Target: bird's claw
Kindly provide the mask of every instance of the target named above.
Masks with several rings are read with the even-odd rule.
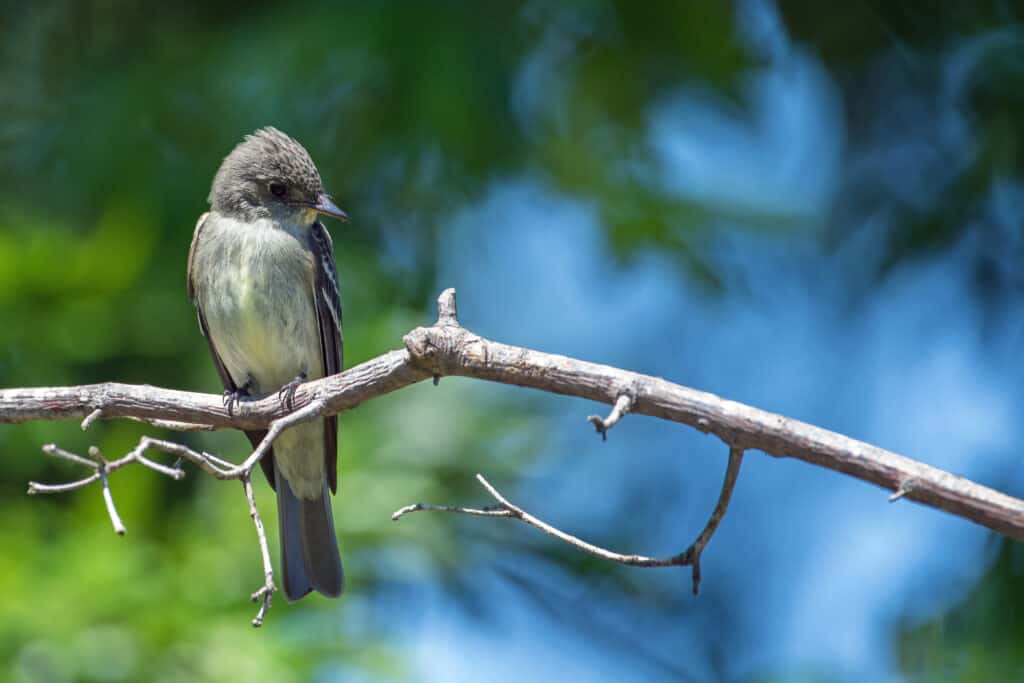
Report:
[[[289,411],[294,410],[294,398],[297,388],[306,381],[307,377],[306,373],[302,372],[288,383],[282,386],[278,393],[279,400],[282,401]]]
[[[222,398],[223,404],[227,409],[229,417],[233,417],[234,410],[239,404],[242,398],[248,398],[250,390],[254,384],[251,376],[242,387],[233,390],[228,389],[223,392]]]

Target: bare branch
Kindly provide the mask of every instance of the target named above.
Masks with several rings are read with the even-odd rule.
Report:
[[[79,489],[101,479],[98,472],[88,477],[75,481],[59,484],[45,484],[33,481],[29,482],[27,491],[28,495],[64,493]]]
[[[718,501],[705,527],[696,540],[684,554],[688,564],[692,565],[692,593],[697,596],[701,577],[700,561],[702,552],[716,531],[727,510],[739,472],[744,452],[742,448],[732,446],[729,451],[729,459]]]
[[[456,292],[454,288],[446,288],[439,296],[437,300],[438,314],[437,326],[441,326],[460,327],[457,315]]]
[[[657,558],[640,555],[628,555],[614,552],[582,540],[543,521],[519,507],[512,504],[485,479],[481,473],[475,476],[479,482],[498,503],[498,506],[481,508],[425,504],[421,503],[404,507],[392,514],[392,519],[397,520],[407,513],[421,511],[435,511],[467,514],[479,516],[513,518],[532,526],[578,549],[606,560],[632,566],[645,567],[657,567],[680,566],[685,564],[684,554],[666,558]]]
[[[333,415],[380,396],[436,376],[457,375],[564,394],[614,405],[625,392],[632,396],[629,412],[687,424],[745,449],[760,450],[774,456],[797,458],[898,492],[902,482],[913,480],[914,486],[901,496],[957,515],[1019,540],[1024,540],[1024,501],[889,451],[805,423],[650,376],[483,339],[457,324],[454,293],[446,292],[440,300],[440,325],[415,329],[405,336],[405,349],[386,353],[342,373],[301,385],[296,390],[294,404],[299,410],[321,399],[325,404],[319,415]],[[230,416],[219,395],[194,393],[147,386],[111,383],[83,386],[0,390],[0,424],[72,417],[82,419],[101,409],[101,419],[132,418],[172,428],[188,425],[190,429],[266,429],[269,424],[291,414],[274,396],[240,403]]]
[[[423,511],[455,513],[491,517],[514,518],[538,529],[582,551],[609,561],[636,567],[650,567],[692,566],[692,589],[695,596],[698,592],[701,577],[700,560],[703,551],[713,536],[726,512],[738,477],[744,451],[741,447],[730,447],[728,465],[717,503],[705,526],[693,544],[684,552],[670,557],[660,558],[631,554],[623,554],[592,544],[547,523],[510,502],[480,474],[475,475],[478,481],[499,504],[481,508],[419,503],[403,507],[391,515],[395,522],[408,513]]]
[[[101,417],[103,412],[101,408],[96,408],[83,419],[81,426],[82,431],[87,431],[95,420]]]
[[[149,447],[162,442],[143,436],[138,446],[125,456],[115,461],[101,464],[60,448],[53,444],[46,444],[42,449],[45,454],[65,459],[80,465],[94,470],[94,474],[79,480],[60,484],[45,484],[33,481],[29,482],[28,491],[29,495],[61,493],[78,489],[103,479],[110,473],[133,462],[137,462],[153,470],[177,480],[184,478],[185,472],[179,468],[162,465],[146,458],[141,454]],[[166,442],[172,446],[182,449],[186,447]],[[98,453],[98,449],[92,447],[89,451]]]
[[[90,454],[96,461],[98,465],[98,472],[101,482],[103,499],[114,530],[117,535],[122,536],[126,534],[126,528],[115,506],[107,475],[107,470],[108,464],[102,455],[98,447],[93,446],[89,450]]]
[[[243,463],[216,476],[223,479],[239,478],[247,475],[266,453],[284,430],[291,426],[312,420],[321,415],[326,405],[324,399],[316,399],[311,403],[289,414],[270,423],[269,430],[260,443]]]
[[[255,602],[262,602],[258,612],[252,621],[252,625],[257,628],[261,626],[267,613],[270,608],[273,594],[276,590],[268,545],[262,521],[256,506],[251,480],[251,473],[246,473],[241,479],[248,504],[250,514],[255,526],[264,569],[264,585],[251,595],[251,599]]]
[[[614,552],[582,540],[555,527],[543,521],[511,503],[486,480],[480,473],[475,477],[494,499],[509,513],[507,516],[513,517],[581,550],[588,553],[607,560],[631,566],[646,567],[656,567],[679,566],[685,564],[683,555],[664,558],[657,558],[640,555],[630,555]]]
[[[243,463],[237,465],[208,453],[200,453],[183,444],[142,436],[135,448],[122,458],[113,462],[107,462],[96,446],[90,447],[92,461],[51,444],[43,448],[44,452],[96,470],[90,477],[65,484],[51,485],[29,482],[29,494],[64,492],[80,488],[99,480],[105,505],[115,531],[119,535],[125,535],[126,528],[116,508],[107,474],[134,461],[177,480],[185,476],[178,464],[168,467],[146,458],[144,453],[151,448],[176,456],[181,460],[187,460],[218,479],[241,479],[256,530],[263,563],[265,581],[263,586],[252,594],[253,601],[262,603],[252,623],[255,628],[261,626],[271,605],[272,596],[276,589],[273,580],[273,572],[263,523],[256,507],[251,482],[251,471],[284,430],[299,423],[315,419],[324,409],[325,401],[317,399],[303,407],[272,422],[266,435]],[[85,421],[101,416],[96,410]]]
[[[890,503],[895,502],[905,496],[912,491],[915,485],[915,481],[911,478],[908,478],[900,483],[898,488],[888,499]]]
[[[131,416],[126,416],[123,418],[129,420],[151,425],[155,427],[172,431],[183,432],[203,432],[214,431],[217,429],[214,425],[153,418],[143,418]]]
[[[603,419],[597,415],[591,415],[586,419],[594,425],[595,429],[602,437],[603,442],[607,440],[607,433],[624,415],[628,413],[632,404],[633,400],[631,396],[627,394],[622,394],[617,398],[611,411],[607,417]]]
[[[697,595],[700,578],[700,556],[724,516],[738,475],[743,453],[741,448],[731,448],[729,463],[718,502],[710,518],[695,542],[684,552],[674,556],[661,558],[619,553],[585,541],[545,522],[510,502],[480,474],[476,475],[477,480],[498,503],[498,505],[479,508],[419,503],[403,507],[392,514],[392,520],[396,521],[408,513],[422,511],[457,513],[477,516],[514,518],[582,551],[606,560],[630,566],[650,568],[693,565],[693,592]]]
[[[699,556],[725,514],[744,450],[760,450],[775,457],[792,457],[867,481],[894,492],[891,500],[907,498],[954,514],[1019,540],[1024,540],[1024,501],[895,453],[805,423],[647,375],[483,339],[459,325],[454,289],[447,289],[439,296],[437,324],[412,330],[404,338],[404,349],[391,351],[338,374],[297,386],[291,405],[284,405],[275,394],[226,406],[219,395],[114,383],[66,387],[4,389],[0,391],[0,424],[79,417],[85,430],[100,419],[132,419],[171,430],[192,431],[220,429],[267,430],[266,436],[242,463],[236,464],[173,442],[143,436],[132,451],[118,460],[98,464],[49,444],[43,452],[93,470],[88,477],[62,484],[29,483],[29,494],[66,492],[100,481],[115,530],[119,524],[106,477],[132,461],[179,480],[184,475],[179,462],[187,460],[218,479],[240,479],[247,488],[251,514],[255,509],[248,477],[282,431],[298,423],[344,412],[361,403],[431,378],[463,376],[592,400],[614,406],[608,416],[588,418],[603,436],[627,413],[646,415],[681,423],[715,435],[730,446],[729,464],[719,501],[703,532],[685,553],[664,559],[614,553],[564,533],[509,503],[480,476],[480,482],[499,503],[499,507],[471,508],[417,504],[396,511],[393,520],[413,511],[439,511],[516,518],[581,549],[610,560],[636,566],[694,565],[694,591],[699,583]],[[144,457],[150,447],[179,458],[174,466],[162,465]],[[271,603],[272,576],[255,597],[266,601],[255,621],[261,621]],[[254,514],[259,537],[261,522]]]
[[[417,503],[405,506],[394,512],[391,517],[393,521],[397,521],[402,517],[409,513],[421,511],[427,511],[457,513],[479,516],[498,517],[513,517],[514,513],[500,505],[481,508],[474,508],[458,506],[440,505],[435,505],[424,503]]]
[[[54,444],[47,444],[42,447],[42,451],[46,454],[51,456],[65,459],[77,464],[94,470],[98,470],[98,465],[95,461],[87,459],[75,454],[60,448]]]
[[[288,416],[292,411],[278,400],[276,393],[237,404],[230,414],[220,394],[207,394],[148,386],[111,383],[63,387],[0,389],[0,424],[87,417],[98,408],[102,409],[101,419],[131,419],[178,431],[205,431],[217,429],[265,429],[273,420]],[[326,402],[323,415],[332,415],[352,408],[363,402],[430,378],[430,374],[414,364],[407,350],[390,352],[336,375],[300,385],[295,391],[294,408],[299,409],[322,397]]]

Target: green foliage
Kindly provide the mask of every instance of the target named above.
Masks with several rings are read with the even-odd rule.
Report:
[[[997,559],[983,580],[953,609],[922,624],[906,627],[899,644],[899,655],[902,669],[911,681],[932,681],[938,683],[972,683],[978,681],[1016,680],[1024,669],[1024,652],[1020,646],[1024,639],[1024,613],[1017,607],[1024,602],[1024,551],[1019,544],[1006,540],[1000,543]]]

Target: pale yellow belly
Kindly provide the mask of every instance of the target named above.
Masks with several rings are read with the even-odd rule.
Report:
[[[203,276],[197,284],[198,302],[203,311],[211,339],[222,362],[238,388],[249,384],[251,394],[269,394],[303,374],[309,379],[324,377],[318,324],[313,295],[312,260],[294,237],[276,230],[262,230],[240,236],[236,230],[225,239],[218,239],[197,247],[196,259],[206,259],[200,265]],[[315,420],[292,428],[281,434],[274,446],[275,462],[296,495],[302,498],[315,498],[322,494],[324,453],[323,420]]]
[[[219,251],[220,263],[210,268],[200,299],[212,339],[225,366],[237,386],[243,386],[251,380],[254,393],[266,393],[275,390],[303,373],[311,380],[323,376],[319,331],[313,295],[313,273],[310,259],[291,237],[272,235],[249,237]]]

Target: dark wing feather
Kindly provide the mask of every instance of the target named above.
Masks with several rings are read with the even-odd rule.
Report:
[[[315,271],[314,296],[319,327],[321,348],[325,376],[334,375],[343,369],[342,313],[332,243],[329,233],[320,221],[315,221],[310,234],[310,245],[313,255]],[[337,493],[337,415],[324,418],[325,438],[325,464],[328,481],[331,491]]]
[[[234,393],[238,390],[236,385],[223,363],[218,353],[214,342],[211,336],[201,307],[196,297],[195,286],[193,276],[193,260],[197,244],[200,239],[201,231],[209,214],[208,212],[201,215],[197,222],[189,252],[187,270],[187,282],[189,299],[195,305],[199,324],[201,332],[207,341],[216,369],[225,390]],[[272,447],[261,460],[261,465],[273,489],[275,484],[273,457]],[[266,434],[266,430],[254,430],[244,432],[254,448],[260,443]]]
[[[190,245],[187,264],[187,289],[190,302],[195,303],[195,288],[193,278],[193,268],[195,251],[199,240],[202,229],[210,212],[205,212],[199,218],[194,229],[193,238]]]

